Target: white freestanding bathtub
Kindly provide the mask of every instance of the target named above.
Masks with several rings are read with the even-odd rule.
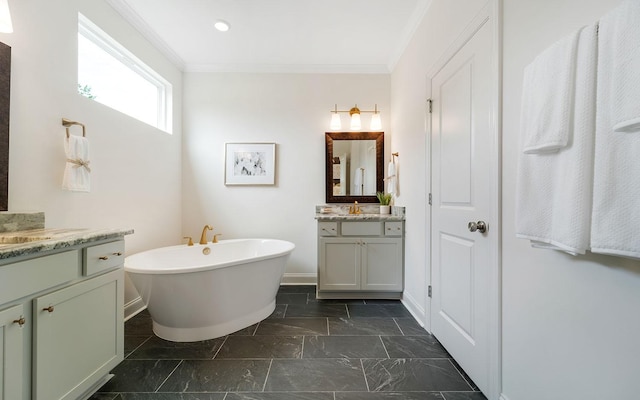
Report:
[[[147,307],[153,321],[153,330],[156,335],[164,339],[177,342],[186,342],[210,339],[226,335],[254,324],[269,316],[275,310],[275,299],[285,268],[286,261],[296,245],[287,241],[267,239],[239,239],[235,240],[224,240],[214,244],[188,246],[183,245],[158,248],[126,257],[124,267]]]

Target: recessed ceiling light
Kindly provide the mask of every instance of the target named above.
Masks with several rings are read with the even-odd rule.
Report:
[[[215,22],[214,27],[218,30],[222,32],[225,32],[229,30],[230,28],[230,27],[229,23],[223,20],[219,20]]]

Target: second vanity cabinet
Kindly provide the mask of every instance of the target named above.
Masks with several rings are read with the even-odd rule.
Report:
[[[403,290],[404,252],[404,221],[369,220],[363,221],[346,220],[338,221],[318,221],[318,274],[317,297],[321,299],[342,298],[399,298]]]
[[[73,400],[86,397],[107,381],[109,372],[123,359],[123,330],[124,272],[122,266],[124,259],[124,240],[90,243],[69,249],[18,257],[16,261],[2,260],[0,267],[0,375],[0,400],[35,400],[64,399]]]

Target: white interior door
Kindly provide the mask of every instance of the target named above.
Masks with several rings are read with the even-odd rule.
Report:
[[[497,199],[494,193],[498,176],[496,165],[491,159],[497,155],[492,122],[492,102],[494,93],[492,67],[493,44],[491,23],[486,21],[431,79],[432,108],[431,123],[431,190],[432,196],[431,219],[431,261],[432,285],[431,316],[432,332],[486,395],[489,389],[489,280],[491,275],[492,249],[498,245],[498,226],[494,211]],[[479,221],[483,221],[489,228],[483,233]]]

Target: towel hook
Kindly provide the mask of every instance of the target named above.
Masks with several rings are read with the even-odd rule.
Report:
[[[64,118],[62,118],[62,125],[67,128],[66,129],[66,136],[68,139],[70,135],[69,131],[69,127],[73,125],[78,125],[82,127],[83,137],[86,137],[86,132],[85,125],[79,122],[74,121]]]

